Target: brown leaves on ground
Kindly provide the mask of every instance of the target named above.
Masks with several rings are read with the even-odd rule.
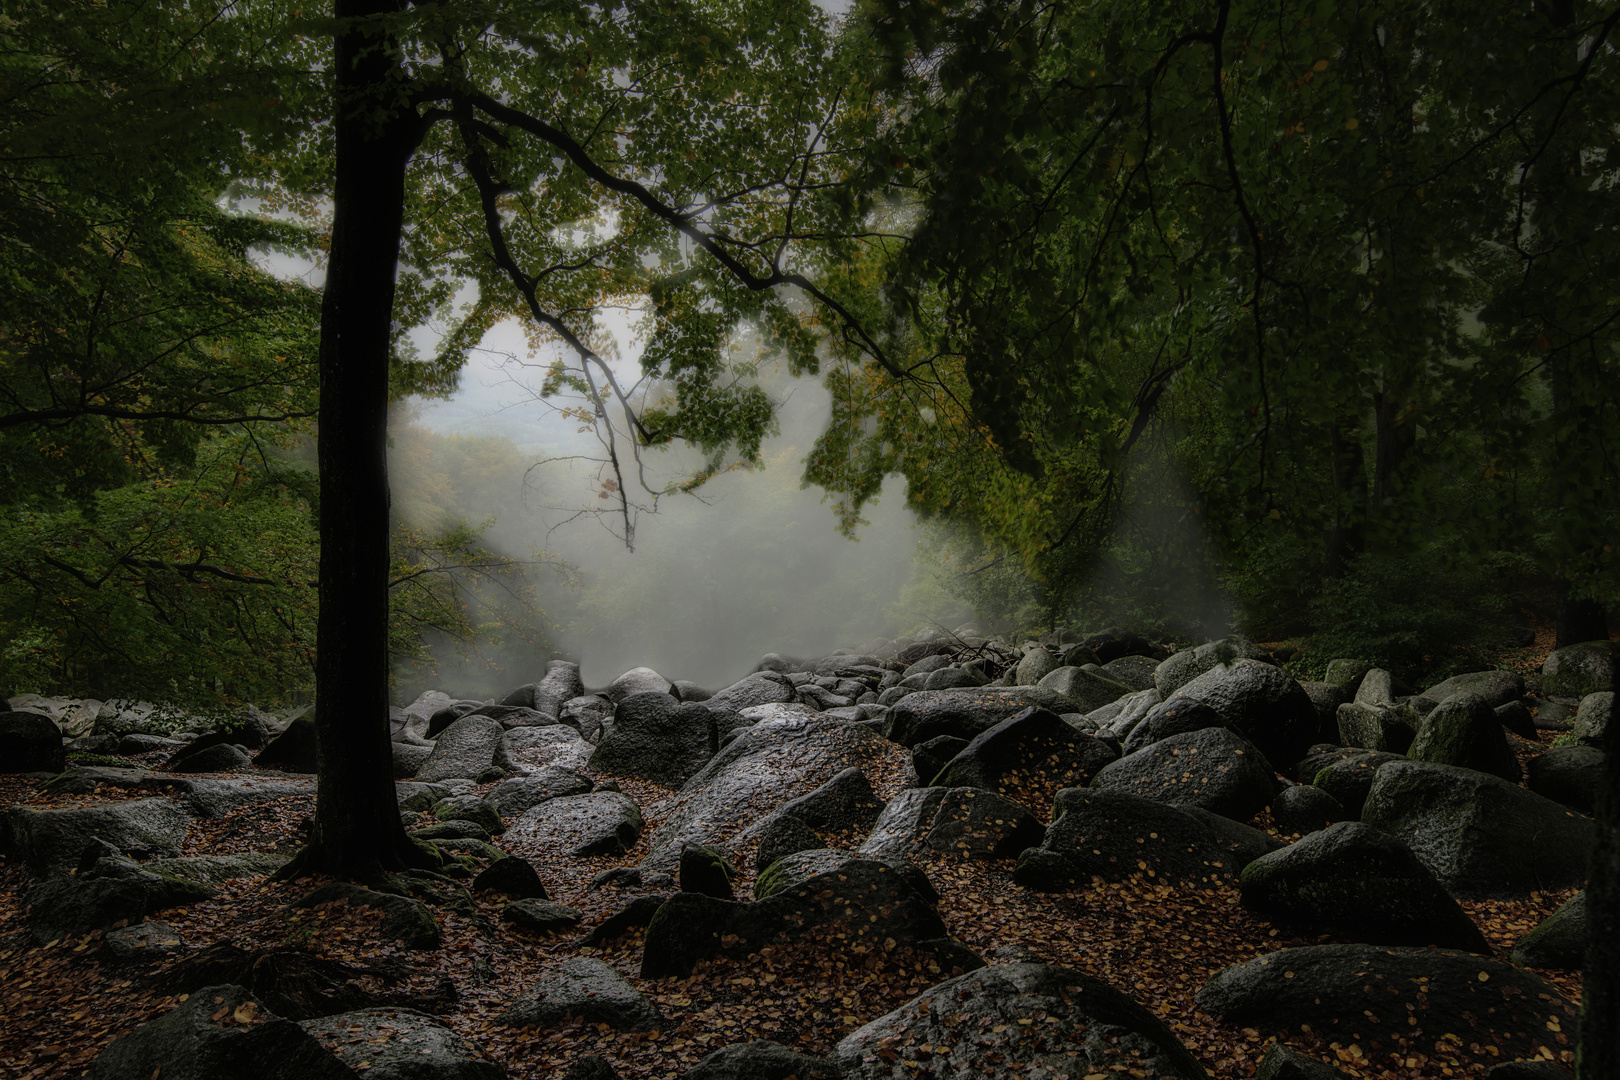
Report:
[[[213,900],[150,916],[173,925],[193,952],[225,942],[247,955],[308,955],[308,971],[353,972],[357,988],[396,1000],[438,1001],[440,1017],[523,1080],[560,1077],[581,1054],[601,1054],[627,1079],[671,1080],[711,1051],[735,1042],[768,1039],[822,1055],[845,1035],[950,976],[909,948],[858,952],[829,927],[791,946],[778,944],[749,959],[717,958],[686,979],[640,980],[642,930],[633,930],[601,949],[582,950],[573,939],[646,890],[587,887],[600,870],[637,864],[674,793],[634,779],[617,778],[647,817],[643,839],[625,855],[575,859],[535,843],[511,851],[532,859],[552,899],[586,914],[579,931],[545,938],[527,936],[499,920],[505,897],[476,894],[477,917],[438,907],[445,943],[436,953],[408,952],[376,933],[382,912],[342,903],[284,913],[281,909],[322,882],[232,881]],[[918,860],[943,897],[941,911],[952,935],[985,956],[1010,945],[1027,958],[1074,966],[1112,984],[1162,1018],[1218,1080],[1250,1077],[1270,1040],[1255,1030],[1223,1026],[1195,1006],[1195,995],[1211,974],[1275,949],[1330,941],[1271,924],[1241,906],[1235,887],[1186,890],[1143,879],[1058,895],[1036,894],[1011,882],[1012,860],[961,860],[940,856]],[[0,1073],[30,1080],[76,1076],[106,1043],[177,1005],[180,996],[159,988],[165,968],[122,967],[101,962],[99,933],[40,949],[27,940],[18,900],[32,880],[20,866],[6,865],[0,875]],[[552,1030],[516,1030],[496,1020],[552,963],[585,953],[605,959],[650,997],[670,1022],[659,1031],[627,1033],[574,1021]],[[1487,1047],[1463,1047],[1443,1037],[1418,1044],[1327,1044],[1308,1031],[1287,1038],[1292,1047],[1362,1078],[1481,1076],[1496,1059]],[[184,846],[187,854],[290,850],[311,800],[300,797],[248,804],[217,820],[195,822]],[[1524,900],[1464,903],[1496,949],[1503,951],[1569,896],[1542,892]],[[27,778],[0,777],[0,804],[73,805],[131,797],[117,788],[61,799],[40,798]],[[898,763],[872,778],[881,798],[892,796],[909,778]],[[1541,972],[1574,998],[1581,992],[1578,973]],[[752,895],[752,859],[740,858],[737,897]],[[1272,830],[1268,814],[1255,823]]]

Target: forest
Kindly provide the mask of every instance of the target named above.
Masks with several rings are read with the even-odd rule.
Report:
[[[601,0],[334,0],[330,9],[293,0],[18,0],[0,19],[0,681],[8,695],[161,701],[196,719],[308,706],[321,765],[309,826],[285,875],[376,881],[445,865],[398,821],[387,716],[431,689],[481,696],[539,678],[547,660],[673,616],[644,604],[654,581],[688,586],[668,663],[692,671],[727,623],[726,596],[779,613],[783,639],[752,649],[808,656],[947,619],[1009,643],[1115,627],[1182,650],[1237,634],[1301,681],[1351,657],[1413,691],[1525,652],[1609,641],[1620,597],[1620,9],[1611,2],[992,0]],[[522,334],[538,401],[569,438],[536,454],[501,436],[443,435],[414,419],[425,404],[455,396],[467,366],[498,329]],[[920,547],[858,565],[829,550],[810,587],[729,559],[730,551],[786,552],[784,533],[826,526],[857,540],[878,514],[919,523]],[[1620,808],[1597,804],[1592,924],[1615,936]],[[572,559],[511,509],[528,499],[631,559]],[[1614,1019],[1616,945],[1586,971],[1584,1032]],[[757,518],[723,517],[708,496],[747,475]],[[1615,1075],[1614,1032],[1584,1039],[1582,1078]],[[789,410],[799,385],[826,403],[812,426]],[[435,681],[450,667],[479,673],[460,691]]]

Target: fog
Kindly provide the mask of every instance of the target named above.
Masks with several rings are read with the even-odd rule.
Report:
[[[505,324],[488,334],[449,401],[414,401],[394,414],[390,466],[397,518],[426,529],[458,516],[490,524],[483,536],[488,547],[516,559],[537,559],[532,604],[484,589],[491,631],[507,640],[461,655],[450,640],[434,641],[435,663],[425,670],[396,672],[397,692],[406,696],[431,685],[455,694],[487,695],[539,677],[550,658],[577,660],[587,686],[604,686],[624,670],[645,664],[666,676],[718,688],[748,673],[767,651],[808,659],[879,636],[911,631],[944,612],[902,604],[918,542],[913,516],[905,509],[901,482],[891,479],[853,541],[840,535],[820,489],[800,489],[801,460],[827,421],[829,398],[818,382],[764,367],[760,379],[779,406],[780,432],[763,447],[764,468],[724,472],[690,495],[666,495],[636,521],[633,552],[592,511],[617,510],[617,499],[599,499],[599,472],[585,463],[553,460],[594,450],[594,442],[536,394],[549,355],[532,355],[519,327]],[[677,449],[647,454],[649,478],[655,488],[697,466],[693,451]],[[621,324],[621,374],[634,378],[634,347]],[[537,625],[526,639],[513,628],[530,619]]]

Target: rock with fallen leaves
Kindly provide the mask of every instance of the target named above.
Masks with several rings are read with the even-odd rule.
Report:
[[[1430,945],[1489,954],[1490,946],[1483,934],[1432,873],[1403,842],[1361,822],[1341,822],[1251,862],[1241,871],[1240,884],[1243,904],[1265,915],[1312,930],[1326,930],[1341,938],[1377,944]]]
[[[1340,742],[1347,746],[1395,754],[1404,754],[1416,736],[1416,730],[1408,717],[1393,706],[1352,701],[1338,707],[1336,715]]]
[[[585,769],[594,749],[579,731],[571,726],[560,723],[556,725],[518,727],[507,730],[502,738],[502,752],[506,760],[515,765],[518,771],[539,769],[551,766],[577,771]]]
[[[218,1080],[224,1076],[246,1080],[339,1080],[353,1077],[354,1072],[296,1023],[277,1017],[240,986],[227,984],[203,988],[166,1014],[116,1040],[94,1059],[84,1077],[88,1080]]]
[[[681,790],[650,837],[651,851],[642,862],[643,869],[669,872],[675,869],[683,843],[720,847],[735,853],[756,839],[772,813],[791,801],[816,790],[847,768],[858,768],[870,775],[905,758],[905,752],[864,727],[842,721],[818,719],[808,715],[788,714],[781,719],[761,719],[713,757]],[[761,706],[765,709],[780,709],[786,706]]]
[[[943,982],[913,1000],[857,1029],[838,1043],[831,1056],[847,1080],[901,1080],[927,1072],[936,1076],[979,1075],[993,1077],[1048,1075],[1069,1077],[1135,1075],[1202,1080],[1208,1073],[1161,1020],[1107,983],[1072,968],[1034,963],[993,965]]]
[[[946,928],[932,902],[914,888],[909,875],[898,871],[887,861],[853,859],[756,902],[738,903],[694,893],[677,893],[661,906],[649,924],[643,948],[641,976],[648,979],[690,975],[698,963],[718,955],[745,956],[779,942],[791,942],[804,938],[809,931],[830,926],[842,949],[864,953],[946,937]]]
[[[479,1051],[440,1020],[408,1008],[374,1008],[298,1022],[300,1027],[351,1069],[364,1073],[368,1080],[503,1080],[507,1071],[496,1062],[481,1056]]]
[[[923,850],[965,858],[1010,858],[1040,841],[1045,831],[1041,822],[1029,808],[995,792],[977,788],[955,787],[948,790],[934,815],[932,825],[920,844]]]
[[[1299,683],[1278,667],[1252,659],[1243,658],[1210,669],[1180,687],[1156,710],[1168,710],[1174,701],[1187,702],[1210,707],[1223,718],[1224,725],[1254,744],[1275,768],[1286,771],[1303,756],[1316,739],[1318,723],[1314,704]],[[1153,723],[1153,712],[1142,723]]]
[[[516,899],[549,899],[544,884],[532,864],[527,860],[514,856],[506,856],[492,862],[472,880],[472,889],[476,892],[494,892]]]
[[[1273,798],[1271,808],[1278,830],[1283,833],[1305,835],[1325,828],[1329,825],[1347,819],[1344,807],[1328,792],[1312,784],[1291,784],[1280,790]]]
[[[730,1045],[710,1054],[681,1075],[680,1080],[840,1080],[840,1073],[836,1066],[824,1059],[799,1052],[775,1042],[757,1041]]]
[[[1346,1074],[1330,1065],[1308,1057],[1293,1050],[1278,1041],[1269,1047],[1255,1074],[1255,1080],[1347,1080]]]
[[[883,863],[904,876],[913,890],[931,904],[938,905],[940,895],[920,867],[904,859],[860,854],[834,849],[819,849],[799,852],[777,860],[755,880],[754,899],[763,899],[804,883],[814,877],[840,870],[851,862],[872,861]]]
[[[96,837],[124,853],[144,857],[178,855],[190,824],[190,817],[177,803],[160,797],[77,807],[36,811],[13,805],[0,820],[0,839],[7,857],[21,860],[37,875],[48,876],[64,873],[75,866],[86,845]]]
[[[1510,954],[1514,962],[1528,967],[1577,970],[1584,965],[1589,931],[1586,909],[1586,894],[1583,890],[1569,900],[1515,943]]]
[[[529,843],[542,844],[576,858],[619,853],[630,849],[640,836],[644,823],[636,801],[619,792],[598,790],[589,793],[558,798],[535,806],[524,812],[508,829],[504,841],[510,845]]]
[[[1359,820],[1379,768],[1389,763],[1407,761],[1403,754],[1342,747],[1330,753],[1310,755],[1300,767],[1301,772],[1313,768],[1311,775],[1302,775],[1300,779],[1321,789],[1340,803],[1349,819]]]
[[[1352,1056],[1405,1050],[1442,1056],[1454,1048],[1478,1045],[1512,1057],[1555,1056],[1572,1047],[1579,1008],[1546,979],[1494,958],[1436,949],[1348,944],[1333,944],[1280,950],[1224,969],[1207,982],[1197,997],[1198,1005],[1227,1024],[1281,1035],[1307,1027],[1318,1038],[1356,1049]]]
[[[67,878],[53,878],[32,887],[22,900],[27,909],[29,931],[39,943],[84,935],[91,931],[108,929],[119,923],[140,921],[147,913],[191,904],[214,896],[218,890],[209,885],[175,874],[156,872],[127,858],[99,858],[88,871]]]
[[[1186,883],[1212,889],[1236,876],[1234,861],[1207,824],[1186,809],[1129,793],[1099,789],[1064,789],[1054,801],[1054,819],[1038,846],[1021,854],[1013,879],[1039,891],[1066,891],[1089,884],[1093,876],[1105,881],[1120,881],[1143,875],[1164,883]]]
[[[111,963],[154,964],[167,960],[182,952],[185,947],[183,939],[168,923],[149,921],[108,931],[103,938],[104,958]]]
[[[411,949],[437,949],[441,942],[441,928],[428,905],[411,897],[373,891],[347,882],[331,882],[318,888],[284,908],[290,923],[298,923],[298,911],[330,905],[343,905],[372,908],[383,915],[377,932]]]
[[[1163,802],[1195,805],[1240,822],[1248,821],[1268,806],[1278,786],[1271,764],[1252,743],[1224,727],[1212,727],[1164,738],[1100,768],[1091,782],[1094,788],[1127,792]]]
[[[1061,788],[1084,786],[1117,756],[1113,750],[1090,734],[1077,729],[1045,709],[1031,708],[1022,711],[972,738],[930,782],[935,786],[979,788],[993,791],[1029,807],[1046,807]]]
[[[887,803],[867,838],[858,848],[859,852],[876,856],[903,857],[918,849],[930,829],[940,806],[951,789],[942,786],[905,789]]]
[[[595,785],[590,778],[572,769],[551,765],[536,769],[521,777],[510,778],[496,785],[485,798],[501,817],[515,817],[532,807],[555,798],[588,793]]]
[[[1134,693],[1139,689],[1113,678],[1100,668],[1079,667],[1071,664],[1053,669],[1034,682],[1036,686],[1056,692],[1073,703],[1074,711],[1087,713]]]
[[[1533,891],[1579,887],[1585,882],[1587,854],[1593,822],[1588,817],[1500,778],[1465,768],[1431,763],[1397,761],[1378,768],[1361,819],[1403,840],[1454,895],[1460,898],[1497,898],[1526,895]]]
[[[567,1017],[576,1017],[589,1024],[602,1024],[619,1031],[647,1031],[665,1024],[664,1017],[654,1005],[611,966],[599,959],[582,957],[559,963],[545,970],[529,991],[498,1018],[500,1023],[521,1027],[549,1028],[561,1024]]]
[[[502,912],[503,921],[526,933],[538,935],[547,935],[567,931],[578,925],[584,916],[579,910],[542,899],[521,899],[508,904]]]
[[[702,767],[716,751],[716,735],[709,711],[702,705],[680,702],[666,692],[634,693],[618,701],[614,724],[601,738],[588,764],[592,770],[645,779],[668,788],[679,788]]]

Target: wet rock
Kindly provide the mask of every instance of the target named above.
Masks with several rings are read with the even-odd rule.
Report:
[[[1123,1060],[1150,1077],[1203,1080],[1207,1073],[1160,1019],[1113,987],[1075,969],[1033,963],[998,964],[948,980],[843,1038],[830,1056],[847,1080],[909,1080],[925,1068],[939,1076],[965,1076],[979,1071],[994,1053],[995,1076],[1030,1075],[1079,1077],[1097,1073],[1112,1076]],[[1037,1024],[1020,1023],[1033,1017],[1044,1018]]]
[[[1268,805],[1278,785],[1270,764],[1256,747],[1225,727],[1213,727],[1165,738],[1103,767],[1092,780],[1092,787],[1131,793],[1159,801],[1197,805],[1238,821],[1248,821]]]
[[[617,704],[634,694],[654,693],[672,696],[672,684],[650,668],[636,667],[618,676],[606,690],[604,695]]]
[[[736,875],[736,869],[723,853],[712,847],[688,844],[683,847],[679,861],[678,880],[680,891],[701,893],[708,896],[729,900],[733,898],[732,882]]]
[[[1074,712],[1087,713],[1137,692],[1138,688],[1109,677],[1102,669],[1065,666],[1051,671],[1036,683],[1037,687],[1054,691],[1072,703]]]
[[[1412,1016],[1423,1031],[1451,1033],[1465,1046],[1474,1043],[1496,1045],[1505,1055],[1529,1056],[1554,1043],[1550,1034],[1555,1029],[1575,1030],[1578,1008],[1547,980],[1494,958],[1436,949],[1355,944],[1336,944],[1279,950],[1225,969],[1209,980],[1197,996],[1198,1005],[1230,1027],[1255,1027],[1263,1033],[1285,1034],[1306,1025],[1324,1042],[1359,1043],[1382,1037]]]
[[[1074,711],[1074,705],[1057,692],[1038,687],[982,687],[973,689],[926,691],[910,694],[890,708],[884,717],[883,735],[893,741],[910,748],[942,734],[969,739],[1033,705],[1059,714]]]
[[[1442,704],[1453,696],[1466,693],[1483,697],[1493,709],[1508,703],[1516,701],[1524,695],[1525,689],[1523,677],[1516,672],[1501,670],[1492,670],[1455,675],[1425,690],[1421,696]]]
[[[1085,785],[1115,757],[1113,750],[1089,734],[1077,730],[1056,715],[1043,709],[1026,709],[976,736],[940,772],[931,786],[979,788],[994,791],[1027,806],[1045,808],[1059,789]]]
[[[755,673],[715,693],[703,704],[712,709],[728,709],[736,711],[763,704],[790,702],[795,700],[795,688],[786,675],[771,670]]]
[[[650,780],[665,787],[678,788],[701,769],[717,749],[712,717],[704,705],[682,704],[666,693],[635,693],[620,699],[613,728],[603,735],[588,763],[592,770]]]
[[[1529,895],[1533,891],[1574,887],[1584,884],[1591,820],[1543,797],[1493,776],[1456,767],[1423,762],[1392,762],[1379,767],[1360,818],[1405,842],[1453,895],[1462,898],[1509,898]]]
[[[1596,692],[1583,697],[1572,721],[1576,738],[1583,744],[1605,749],[1609,740],[1609,733],[1614,725],[1616,698],[1615,692]]]
[[[754,889],[754,899],[759,900],[801,885],[814,877],[837,872],[853,862],[876,862],[886,865],[904,877],[907,883],[918,896],[930,905],[937,905],[940,899],[939,894],[922,870],[914,864],[899,858],[878,857],[834,849],[815,849],[795,853],[778,860],[757,878]]]
[[[1190,810],[1128,793],[1095,788],[1062,790],[1054,802],[1054,819],[1037,848],[1021,854],[1014,875],[1015,881],[1046,892],[1089,886],[1092,876],[1107,881],[1123,881],[1140,875],[1164,884],[1183,882],[1209,888],[1235,877],[1236,870],[1231,856],[1208,825]]]
[[[971,858],[1012,858],[1028,847],[1039,843],[1045,831],[1038,818],[1026,807],[992,791],[957,786],[949,790],[941,801],[930,828],[922,842],[923,849],[936,853]]]
[[[1620,645],[1612,641],[1593,641],[1557,649],[1549,654],[1542,668],[1542,692],[1550,696],[1581,698],[1593,693],[1620,691]]]
[[[449,797],[433,805],[428,812],[439,822],[463,821],[470,822],[480,827],[486,835],[479,838],[487,840],[491,836],[498,835],[505,831],[505,825],[498,811],[488,801],[475,795],[468,794]]]
[[[507,904],[502,913],[502,920],[519,930],[530,934],[545,935],[567,931],[576,926],[583,918],[583,914],[575,909],[543,899],[530,898],[517,900]]]
[[[470,715],[457,720],[442,731],[428,760],[417,770],[416,777],[418,781],[431,783],[455,778],[476,779],[494,764],[505,730],[499,722],[489,717]]]
[[[502,737],[502,749],[509,761],[520,767],[535,770],[553,767],[577,771],[586,768],[594,749],[580,733],[570,726],[559,724],[554,726],[516,728],[505,731]]]
[[[1345,1074],[1338,1069],[1292,1050],[1280,1042],[1273,1042],[1268,1048],[1255,1074],[1255,1080],[1348,1080]]]
[[[1586,907],[1586,893],[1582,891],[1574,896],[1516,942],[1509,955],[1515,963],[1528,967],[1570,970],[1579,970],[1584,967],[1590,930]]]
[[[644,1031],[664,1026],[664,1019],[655,1006],[611,966],[596,958],[574,958],[548,968],[525,995],[497,1018],[499,1022],[515,1026],[532,1026],[542,1029],[558,1027],[567,1017],[577,1017],[589,1024],[605,1024],[618,1031]]]
[[[1321,788],[1311,784],[1295,784],[1283,788],[1273,799],[1271,807],[1274,821],[1280,833],[1305,835],[1321,830],[1334,823],[1348,819],[1346,812],[1338,800]]]
[[[634,846],[640,836],[643,824],[639,809],[634,801],[622,793],[598,790],[590,793],[559,798],[535,806],[526,811],[509,827],[504,841],[509,845],[529,843],[560,848],[575,857],[622,853]]]
[[[908,789],[899,793],[885,805],[867,838],[858,849],[860,853],[888,857],[903,857],[919,849],[939,809],[950,789],[942,787]]]
[[[1404,755],[1346,748],[1326,761],[1309,781],[1340,803],[1349,819],[1359,819],[1379,769],[1388,763],[1408,761]]]
[[[603,731],[612,724],[615,710],[613,702],[602,695],[583,695],[568,700],[559,708],[559,721],[577,729],[585,740],[594,743]]]
[[[346,882],[332,882],[317,889],[288,905],[283,911],[311,908],[330,903],[339,903],[376,909],[384,916],[377,930],[381,935],[399,941],[408,949],[437,949],[441,940],[440,928],[430,908],[422,901],[409,897],[377,892]]]
[[[1339,741],[1348,747],[1398,754],[1404,754],[1416,736],[1416,730],[1410,719],[1393,707],[1352,702],[1340,706],[1337,711]]]
[[[178,855],[191,820],[179,805],[167,799],[149,798],[82,807],[36,811],[21,807],[9,807],[0,818],[0,833],[8,857],[21,859],[35,875],[49,876],[66,872],[77,864],[80,854],[92,839],[100,839],[124,854],[139,857]]]
[[[239,1077],[260,1080],[352,1080],[354,1072],[294,1022],[277,1017],[239,985],[209,986],[191,994],[184,1003],[111,1043],[91,1063],[84,1075],[89,1080],[145,1080],[158,1075],[164,1080],[218,1080],[222,1077]]]
[[[503,894],[514,899],[529,899],[548,900],[549,896],[536,870],[528,860],[514,856],[505,856],[494,861],[472,880],[473,892],[493,892]]]
[[[1470,691],[1457,691],[1425,716],[1407,753],[1412,760],[1459,766],[1494,775],[1516,784],[1521,778],[1520,766],[1489,700]]]
[[[1198,677],[1220,666],[1232,664],[1241,659],[1260,659],[1264,653],[1252,642],[1240,635],[1177,651],[1161,662],[1155,671],[1155,684],[1163,700],[1168,700],[1180,689]]]
[[[13,773],[41,772],[60,773],[65,767],[65,753],[61,729],[47,717],[29,712],[0,712],[0,772]]]
[[[317,740],[313,715],[306,715],[292,720],[285,729],[254,757],[254,763],[262,768],[274,768],[288,773],[313,774],[317,772]]]
[[[1593,814],[1606,767],[1607,755],[1603,750],[1583,745],[1552,747],[1529,762],[1528,785],[1531,791],[1585,814]]]
[[[756,1041],[730,1045],[707,1055],[692,1068],[683,1073],[680,1080],[840,1080],[840,1074],[836,1067],[823,1059],[802,1053],[773,1042]]]
[[[172,958],[185,951],[184,941],[173,927],[163,922],[149,921],[107,931],[102,940],[103,958],[114,962],[134,964],[156,964]]]
[[[1355,941],[1397,945],[1431,945],[1488,954],[1492,951],[1483,934],[1432,873],[1404,843],[1361,822],[1341,822],[1250,863],[1242,870],[1240,881],[1243,904],[1268,917]]]
[[[475,1048],[442,1021],[412,1009],[383,1007],[354,1011],[299,1022],[299,1026],[353,1070],[363,1071],[368,1080],[504,1080],[506,1070],[494,1061],[479,1056]]]
[[[555,798],[589,793],[594,787],[594,782],[589,778],[571,769],[558,766],[544,766],[521,776],[502,781],[484,798],[502,818],[518,816],[532,807]]]

